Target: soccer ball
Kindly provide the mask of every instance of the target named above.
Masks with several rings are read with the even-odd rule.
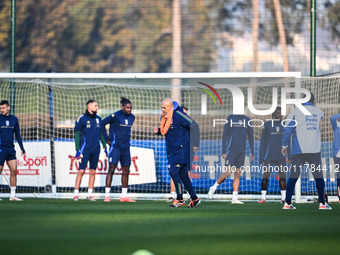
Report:
[[[145,249],[140,249],[138,250],[137,250],[130,255],[155,255],[149,251]]]

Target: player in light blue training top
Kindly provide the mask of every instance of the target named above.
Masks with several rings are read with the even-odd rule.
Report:
[[[2,171],[5,161],[6,161],[10,170],[10,188],[11,192],[10,201],[24,201],[15,195],[16,191],[17,175],[17,167],[16,152],[14,148],[14,135],[21,149],[23,157],[25,154],[25,150],[23,146],[20,131],[18,119],[16,116],[10,114],[10,106],[8,100],[4,100],[0,102],[0,108],[1,112],[0,119],[0,175]]]
[[[292,196],[296,182],[300,175],[305,163],[309,163],[309,168],[313,175],[315,180],[320,202],[319,209],[324,209],[328,210],[333,209],[325,202],[324,191],[325,183],[323,177],[321,159],[321,137],[320,124],[321,120],[324,116],[324,114],[319,108],[314,106],[314,96],[311,92],[311,99],[302,105],[312,114],[310,115],[306,115],[298,108],[291,111],[286,120],[292,120],[285,126],[282,142],[282,152],[284,156],[287,152],[287,148],[292,136],[292,162],[289,179],[287,184],[286,201],[282,209],[296,209],[293,205],[291,201]]]
[[[238,193],[240,182],[240,169],[244,164],[245,157],[246,151],[246,142],[248,137],[249,144],[251,153],[250,156],[252,162],[254,158],[254,140],[253,129],[249,124],[250,118],[244,115],[231,115],[227,117],[227,123],[225,124],[224,131],[222,137],[222,156],[226,161],[227,171],[223,172],[219,177],[215,184],[211,186],[208,193],[208,197],[211,199],[218,186],[225,181],[225,179],[231,175],[234,171],[234,174],[232,204],[242,204],[244,203],[238,200]]]
[[[335,170],[339,171],[340,165],[340,113],[339,113],[330,117],[331,122],[333,131],[334,132],[333,149],[333,153],[335,168],[334,167]],[[337,188],[338,192],[339,202],[340,204],[340,174],[338,171],[337,175]]]

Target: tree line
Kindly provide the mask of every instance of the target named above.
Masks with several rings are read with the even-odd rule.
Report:
[[[175,30],[172,26],[173,0],[127,0],[123,1],[101,0],[57,0],[51,1],[29,0],[17,0],[16,18],[16,72],[43,72],[49,68],[56,72],[171,72],[172,34]],[[229,36],[243,36],[255,29],[253,41],[262,40],[272,45],[294,44],[293,37],[295,33],[302,33],[309,18],[309,1],[305,0],[265,0],[261,1],[241,0],[181,0],[181,16],[182,52],[183,72],[208,72],[212,70],[216,62],[220,57],[218,50],[221,46],[233,48]],[[0,1],[0,71],[8,71],[10,56],[10,1]],[[327,27],[331,31],[333,39],[339,39],[340,5],[339,1],[326,1],[323,5],[326,15],[319,17],[320,25]],[[257,11],[261,14],[258,20],[254,19],[254,2],[258,4]],[[280,11],[282,15],[281,24],[277,21],[277,3],[281,6]],[[280,34],[283,27],[285,34]]]

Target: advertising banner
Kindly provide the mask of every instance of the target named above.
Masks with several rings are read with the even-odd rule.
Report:
[[[57,187],[74,187],[77,173],[78,173],[79,165],[75,158],[74,142],[55,142],[56,160],[56,183]],[[149,183],[153,183],[156,182],[156,174],[154,154],[154,150],[136,147],[130,147],[131,158],[131,162],[129,180],[129,185]],[[108,162],[103,151],[101,152],[96,171],[95,187],[105,186],[105,181],[109,166]],[[113,178],[112,186],[121,185],[122,168],[119,162]],[[88,181],[89,173],[86,171],[81,183],[81,187],[88,187]]]

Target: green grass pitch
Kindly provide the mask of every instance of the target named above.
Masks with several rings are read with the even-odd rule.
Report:
[[[340,247],[340,204],[331,204],[333,211],[322,211],[317,209],[317,204],[296,204],[297,210],[282,210],[282,203],[270,203],[260,204],[248,202],[243,205],[233,205],[228,202],[213,202],[203,201],[197,208],[169,208],[169,204],[164,201],[138,201],[134,203],[121,203],[115,200],[105,204],[101,199],[94,202],[81,200],[75,203],[71,200],[43,199],[27,199],[23,202],[11,202],[5,199],[0,202],[0,254],[6,255],[11,254],[46,254],[50,255],[83,254],[128,255],[139,249],[147,249],[156,255],[167,254],[175,255],[240,254],[338,254]]]

